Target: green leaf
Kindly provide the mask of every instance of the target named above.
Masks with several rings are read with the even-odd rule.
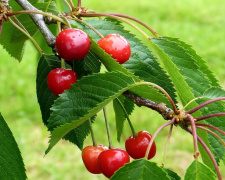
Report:
[[[195,160],[189,167],[186,172],[185,177],[184,175],[184,180],[216,180],[216,176],[214,172],[209,168],[203,164]]]
[[[176,39],[168,38],[152,38],[153,46],[156,52],[159,56],[167,71],[172,81],[177,92],[179,99],[184,107],[188,102],[196,97],[202,96],[206,89],[210,88],[211,83],[196,63],[198,57],[195,57],[193,52],[189,55],[190,49],[187,49],[187,45]],[[213,165],[208,155],[200,145],[199,147],[200,151],[204,161],[209,167],[213,168]],[[207,132],[198,131],[198,135],[202,138],[209,148],[211,148],[207,138]],[[186,108],[191,109],[198,105],[195,101]],[[199,117],[203,115],[198,110],[194,115]]]
[[[168,180],[170,179],[165,171],[164,171],[154,163],[144,159],[139,159],[127,164],[118,170],[110,179],[111,180],[151,180],[151,179],[158,180]]]
[[[37,94],[38,100],[40,107],[41,110],[43,123],[47,126],[48,122],[47,121],[49,118],[51,113],[50,109],[54,103],[54,102],[57,98],[49,89],[47,83],[47,77],[49,73],[52,69],[59,68],[61,67],[61,62],[56,56],[50,55],[43,55],[40,60],[38,65],[37,74],[37,78],[36,82],[37,86]],[[81,150],[83,146],[83,142],[85,138],[89,132],[89,127],[88,123],[84,123],[71,132],[66,136],[63,138],[75,144],[76,144]],[[66,64],[66,68],[71,68],[70,66]],[[50,132],[53,129],[49,128]],[[92,121],[93,123],[94,118],[93,116]],[[87,55],[88,59],[89,55]]]
[[[23,52],[25,47],[25,44],[28,39],[28,37],[15,27],[8,21],[4,22],[2,31],[0,39],[0,44],[3,45],[4,49],[13,57],[19,61],[21,61],[23,56]],[[32,37],[38,30],[36,26],[28,14],[23,14],[21,15],[16,16],[30,34]],[[30,3],[41,10],[45,11],[43,12],[48,12],[57,13],[57,11],[56,6],[54,1],[42,2],[35,0],[31,0]],[[15,2],[17,1],[9,1],[9,3],[12,8],[14,12],[18,11],[23,9]]]
[[[14,138],[12,133],[9,128],[7,124],[0,113],[0,160],[0,179],[24,180],[27,179],[24,165],[23,160],[21,156],[21,154],[17,144]]]
[[[161,168],[167,173],[169,178],[171,179],[169,180],[181,180],[181,177],[178,176],[177,173],[174,172],[170,170],[163,167]]]
[[[100,72],[101,64],[98,58],[90,51],[89,52],[85,58],[81,60],[73,61],[73,69],[77,74],[78,79],[80,79],[84,76],[85,76],[89,75],[93,73],[97,73]]]
[[[76,83],[68,90],[59,97],[55,102],[51,110],[53,111],[49,120],[48,128],[54,129],[51,135],[50,143],[49,147],[46,152],[47,154],[53,146],[63,137],[69,132],[86,121],[86,120],[94,115],[101,110],[104,106],[130,88],[136,86],[137,84],[132,78],[122,73],[116,72],[106,72],[108,73],[90,75],[81,79]]]
[[[135,75],[134,78],[137,81],[143,80],[155,83],[161,86],[170,93],[173,99],[175,99],[174,90],[170,80],[153,56],[146,46],[141,43],[134,35],[127,31],[123,29],[123,27],[117,21],[113,21],[113,22],[109,19],[99,19],[101,20],[92,19],[92,20],[85,21],[92,26],[102,34],[104,35],[112,33],[117,33],[122,35],[126,37],[126,38],[130,44],[132,52],[131,57],[124,65],[121,65],[111,58],[111,55],[109,55],[99,47],[96,43],[100,38],[95,32],[88,27],[84,25],[74,21],[69,21],[73,27],[79,27],[85,31],[93,38],[91,47],[91,51],[99,58],[104,65],[108,71],[119,71],[124,73],[130,76]],[[171,108],[169,101],[165,97],[165,96],[160,93],[154,88],[145,86],[141,92],[139,87],[136,91],[136,87],[131,90],[135,93],[139,95],[157,102],[166,102]],[[139,70],[141,66],[141,71]]]
[[[57,96],[52,93],[48,87],[47,82],[47,77],[49,73],[52,69],[59,68],[61,67],[61,62],[56,56],[52,55],[43,55],[40,59],[37,70],[36,86],[37,96],[38,102],[41,110],[43,123],[46,125],[48,124],[47,120],[49,119],[51,111],[50,110],[50,109],[54,102],[57,98]]]
[[[213,86],[220,86],[218,82],[218,81],[213,73],[209,68],[206,63],[206,61],[202,59],[199,55],[197,55],[195,51],[192,47],[192,46],[189,45],[184,42],[179,40],[180,39],[175,38],[167,37],[166,38],[173,41],[174,40],[183,47],[184,47],[187,52],[193,57],[194,57],[195,62],[199,67],[200,71],[204,73],[204,74],[208,79],[212,87]]]
[[[218,163],[220,159],[225,159],[224,157],[225,153],[225,149],[222,143],[215,137],[210,134],[209,135],[210,144],[213,148],[213,153]],[[223,112],[225,111],[225,102],[223,101],[219,101],[208,105],[206,107],[202,108],[202,114],[205,115],[213,114]],[[225,97],[225,91],[222,89],[218,87],[212,87],[205,91],[205,92],[202,97],[204,97],[204,99],[198,101],[202,103],[208,100],[211,100],[215,98],[221,97]],[[216,117],[215,117],[208,119],[205,120],[206,123],[216,127],[220,129],[225,132],[225,116],[218,116]],[[212,129],[209,130],[211,130],[217,134],[225,141],[225,137],[216,131]]]
[[[121,107],[121,103],[122,105],[125,109],[128,115],[130,115],[132,112],[134,108],[134,103],[125,97],[123,96],[119,96],[119,97],[113,100],[113,104],[115,115],[116,123],[117,135],[117,139],[119,143],[120,141],[120,140],[122,133],[124,125],[125,119],[126,121],[126,116],[122,108]]]

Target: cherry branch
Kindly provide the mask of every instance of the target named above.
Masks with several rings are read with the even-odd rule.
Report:
[[[48,28],[45,23],[43,17],[43,15],[39,14],[29,14],[31,18],[34,22],[40,31],[43,35],[45,39],[47,44],[49,44],[47,45],[53,48],[54,51],[55,41],[55,37],[52,33]],[[36,8],[26,0],[14,0],[25,10],[32,10],[42,12]]]
[[[151,109],[156,111],[160,114],[162,115],[165,120],[170,120],[172,119],[174,115],[174,111],[172,109],[168,108],[166,104],[162,103],[157,103],[148,99],[144,98],[133,93],[129,91],[126,91],[122,94],[134,102],[137,106],[142,107],[140,106],[145,106]]]

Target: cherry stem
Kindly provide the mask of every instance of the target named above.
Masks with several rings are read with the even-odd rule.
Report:
[[[69,29],[72,29],[71,25],[67,18],[63,16],[62,18],[65,20]]]
[[[94,31],[100,38],[101,38],[105,37],[97,30],[92,26],[84,21],[76,18],[71,18],[74,20],[84,24]]]
[[[113,149],[113,147],[111,137],[109,125],[106,111],[106,109],[104,106],[103,110],[104,116],[106,127],[108,139],[109,145],[109,149]]]
[[[74,7],[74,5],[72,0],[69,0],[69,1],[71,5],[73,9]]]
[[[222,178],[219,168],[215,159],[213,155],[210,150],[204,142],[198,135],[197,138],[197,139],[199,142],[203,147],[206,151],[210,158],[213,163],[214,166],[219,180],[222,180]],[[186,130],[191,134],[192,134],[192,130],[190,128],[186,127]]]
[[[51,17],[56,20],[60,22],[65,23],[65,21],[61,18],[57,16],[50,13],[40,11],[32,10],[21,10],[23,11],[18,11],[10,13],[6,13],[7,16],[11,16],[21,14],[41,14],[45,16]]]
[[[187,106],[188,106],[193,102],[203,97],[198,97],[196,98],[195,98],[188,102],[180,111],[184,111]]]
[[[171,124],[170,127],[169,135],[168,136],[165,148],[165,153],[164,154],[163,161],[164,163],[162,164],[165,164],[166,154],[167,154],[167,150],[169,143],[172,133],[173,128],[173,124]]]
[[[208,132],[217,138],[223,145],[225,148],[225,143],[221,137],[214,132],[206,128],[199,126],[196,127],[203,130],[204,130]]]
[[[154,83],[148,82],[140,82],[140,84],[146,84],[154,87],[161,91],[165,96],[166,94],[166,96],[170,102],[172,106],[175,113],[175,114],[179,114],[179,113],[176,107],[174,102],[170,96],[163,88],[158,85]]]
[[[208,124],[204,124],[196,123],[196,125],[195,123],[196,127],[202,126],[210,128],[215,130],[224,135],[225,135],[225,132],[220,129]]]
[[[72,10],[72,9],[68,2],[66,1],[68,0],[64,0],[64,1],[70,10],[71,12]]]
[[[219,116],[225,116],[225,113],[214,113],[216,114],[212,114],[200,117],[194,119],[196,119],[196,121],[200,121],[206,119]]]
[[[8,18],[9,22],[23,33],[31,40],[36,48],[40,54],[43,54],[43,51],[38,44],[32,37],[31,35],[30,37],[30,34],[24,30],[13,21],[12,22],[11,18]]]
[[[20,27],[28,33],[28,32],[24,26],[22,24],[16,17],[17,16],[12,16],[15,21],[20,25]]]
[[[153,145],[154,140],[159,132],[164,128],[169,125],[171,125],[175,123],[175,118],[172,119],[172,120],[160,126],[156,131],[152,137],[149,143],[146,151],[145,158],[148,159],[148,155],[151,149],[152,143]]]
[[[65,60],[61,58],[61,68],[64,69],[65,69]]]
[[[78,0],[78,4],[77,2],[79,8],[81,5],[81,0]]]
[[[125,18],[130,19],[140,24],[146,28],[157,38],[159,38],[160,37],[155,30],[154,30],[146,24],[138,19],[133,17],[122,14],[110,13],[104,13],[106,14],[116,16]]]
[[[195,112],[205,106],[211,103],[218,101],[225,100],[225,97],[218,97],[220,98],[216,98],[205,102],[192,109],[188,111],[186,111],[186,114],[191,114]]]
[[[128,114],[126,110],[123,105],[119,99],[120,98],[116,98],[116,99],[120,105],[127,119],[129,125],[131,129],[133,136],[134,137],[138,136],[137,135],[137,133],[135,131],[130,119]]]
[[[189,119],[192,130],[193,139],[194,145],[194,156],[196,159],[197,161],[198,159],[198,153],[199,155],[198,151],[197,136],[195,123],[194,119],[191,115],[187,115],[188,120]]]
[[[92,126],[92,123],[90,117],[88,121],[89,122],[89,126],[91,134],[93,145],[93,146],[97,147],[96,139],[95,138]]]

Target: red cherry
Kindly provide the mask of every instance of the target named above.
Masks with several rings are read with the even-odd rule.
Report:
[[[53,93],[58,96],[66,90],[70,88],[72,83],[73,84],[76,83],[77,79],[77,75],[76,74],[73,70],[69,69],[60,68],[56,68],[51,71],[50,72],[47,77],[47,83],[49,88],[52,92]]]
[[[110,34],[106,36],[98,41],[99,47],[101,48],[107,53],[113,56],[111,57],[115,59],[120,63],[118,64],[122,64],[124,63],[130,58],[131,52],[130,46],[126,39],[122,36],[118,34]]]
[[[56,38],[56,44],[55,42],[56,49],[59,55],[59,56],[65,60],[76,60],[83,59],[87,54],[90,48],[91,42],[88,36],[84,31],[77,29],[65,29],[58,34]]]
[[[97,147],[93,146],[88,146],[83,149],[82,154],[82,159],[87,170],[90,172],[94,174],[100,174],[101,172],[101,171],[98,166],[98,158],[100,153],[108,149],[109,148],[103,145],[98,145]]]
[[[99,167],[103,174],[108,178],[110,178],[115,172],[116,171],[123,166],[124,166],[125,163],[129,163],[130,162],[130,158],[128,154],[125,150],[121,149],[110,149],[105,151],[104,151],[99,155],[98,162]]]
[[[138,132],[136,137],[131,136],[126,140],[125,144],[126,150],[130,156],[134,159],[138,159],[146,157],[145,156],[146,151],[150,141],[152,137],[150,133],[146,131],[141,131],[139,132]],[[156,146],[154,141],[151,147],[150,151],[148,155],[148,159],[150,159],[154,157],[156,153]]]

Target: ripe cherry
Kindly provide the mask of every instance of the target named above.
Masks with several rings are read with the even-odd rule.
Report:
[[[99,167],[103,174],[108,178],[110,178],[115,172],[116,171],[123,166],[124,166],[125,163],[129,163],[130,162],[130,158],[128,154],[125,150],[121,149],[110,149],[105,151],[104,151],[99,155],[98,162]]]
[[[60,68],[56,68],[51,71],[50,72],[47,77],[47,83],[49,88],[52,92],[53,93],[57,96],[62,93],[66,90],[70,88],[72,83],[73,84],[76,83],[77,79],[77,75],[76,74],[73,70],[69,69]]]
[[[89,51],[91,43],[91,42],[88,36],[84,31],[77,29],[65,29],[58,34],[56,38],[56,44],[55,42],[56,49],[60,57],[64,59],[65,60],[77,60],[82,59],[86,56]]]
[[[111,57],[115,59],[120,63],[121,64],[125,63],[130,57],[131,53],[131,51],[130,46],[126,39],[122,36],[118,34],[109,34],[98,41],[99,47],[101,48],[107,53],[113,56]]]
[[[88,146],[83,149],[82,154],[82,159],[87,170],[92,173],[95,174],[100,174],[101,172],[101,171],[98,165],[98,158],[100,153],[107,150],[109,148],[103,145],[98,145],[97,147],[93,146]]]
[[[136,137],[131,136],[126,140],[125,144],[126,150],[130,156],[134,159],[138,159],[146,157],[145,156],[146,151],[150,141],[152,137],[150,133],[146,131],[141,131],[139,132],[138,132]],[[156,146],[154,141],[151,147],[150,151],[148,155],[148,159],[150,159],[154,157],[156,153]]]

